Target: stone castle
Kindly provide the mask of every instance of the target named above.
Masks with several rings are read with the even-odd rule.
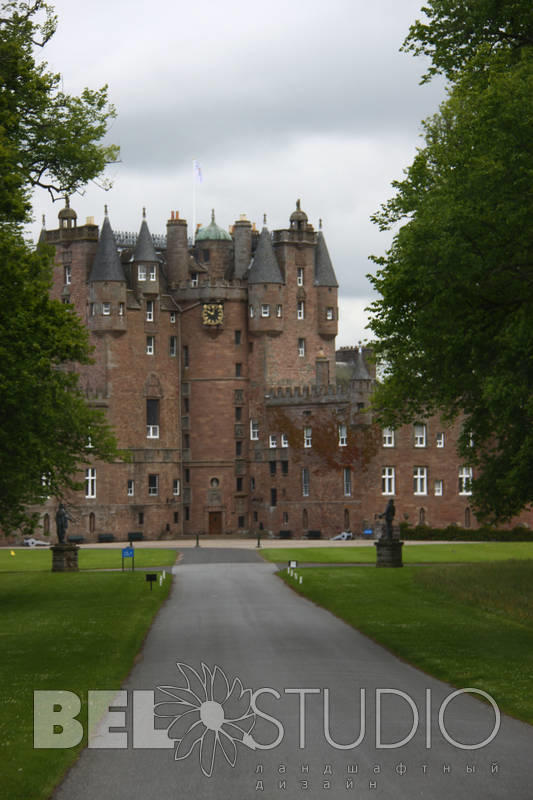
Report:
[[[469,509],[469,471],[457,462],[454,432],[433,419],[395,431],[379,431],[372,424],[368,409],[375,373],[366,348],[334,349],[338,323],[338,283],[322,230],[315,231],[298,201],[286,228],[269,232],[265,224],[260,233],[243,215],[228,232],[217,225],[215,216],[190,239],[186,221],[171,211],[165,236],[151,236],[144,213],[138,235],[114,234],[106,212],[101,231],[91,218],[81,226],[69,204],[59,213],[59,228],[41,232],[41,240],[55,246],[53,296],[72,305],[90,331],[94,363],[80,368],[81,385],[90,403],[105,410],[121,447],[130,453],[129,462],[93,463],[85,472],[85,491],[69,497],[70,534],[92,540],[112,537],[124,540],[133,532],[148,539],[204,534],[310,536],[332,536],[346,529],[363,536],[379,527],[375,517],[394,496],[399,517],[413,523],[475,525]],[[51,501],[40,509],[44,531],[52,530],[56,505]]]

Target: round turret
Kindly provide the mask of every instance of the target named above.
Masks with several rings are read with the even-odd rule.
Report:
[[[291,214],[290,219],[290,227],[295,228],[299,230],[303,230],[306,226],[308,221],[308,217],[306,213],[301,210],[299,198],[296,202],[296,210]]]
[[[70,208],[69,200],[68,195],[65,199],[65,207],[60,211],[58,215],[59,223],[59,228],[69,228],[76,227],[77,221],[77,215],[75,211]]]
[[[232,241],[232,238],[230,234],[222,228],[217,225],[215,221],[215,212],[213,208],[211,216],[211,223],[208,225],[200,228],[196,234],[196,242],[203,241]]]

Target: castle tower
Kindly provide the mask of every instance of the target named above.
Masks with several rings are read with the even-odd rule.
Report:
[[[248,274],[248,322],[249,332],[252,337],[267,333],[273,335],[281,333],[283,329],[283,303],[284,293],[283,278],[272,245],[270,233],[265,225],[260,235],[255,253]]]
[[[195,253],[197,261],[207,270],[210,280],[219,280],[232,277],[234,272],[233,255],[233,240],[229,233],[216,224],[214,208],[211,213],[211,221],[209,225],[202,227],[197,231],[195,239]]]
[[[108,216],[106,205],[105,216],[96,252],[89,276],[88,313],[88,326],[91,331],[100,333],[107,331],[122,332],[126,330],[126,277],[119,257],[115,240]]]
[[[142,296],[151,296],[153,300],[160,294],[160,264],[146,220],[146,212],[143,208],[143,218],[133,254],[133,260],[132,283],[140,300]]]

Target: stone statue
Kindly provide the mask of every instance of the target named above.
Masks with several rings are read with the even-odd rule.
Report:
[[[56,514],[56,525],[58,541],[62,544],[65,543],[66,532],[68,527],[68,516],[64,504],[60,503],[58,510]]]
[[[385,519],[385,538],[391,540],[393,536],[393,521],[395,514],[395,508],[393,499],[391,498],[388,503],[384,512],[378,516]]]

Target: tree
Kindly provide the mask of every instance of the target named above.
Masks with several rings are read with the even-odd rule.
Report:
[[[404,46],[426,54],[435,48],[434,72],[443,70],[454,79],[439,113],[424,122],[425,146],[419,150],[403,181],[395,182],[396,195],[373,218],[383,230],[401,224],[385,257],[373,258],[379,269],[371,281],[382,297],[372,304],[370,326],[377,338],[376,352],[384,364],[385,376],[376,393],[375,405],[382,424],[396,425],[438,412],[450,420],[464,416],[464,432],[458,447],[465,463],[476,468],[472,500],[480,518],[493,521],[509,519],[533,501],[533,304],[533,53],[530,3],[462,2],[455,0],[433,0],[429,26],[414,25]],[[509,38],[506,31],[517,28],[519,6],[524,12],[520,35]],[[497,8],[502,12],[497,19],[477,15],[479,9]]]
[[[52,249],[40,244],[36,251],[23,238],[22,223],[30,218],[32,188],[45,187],[53,196],[72,191],[101,173],[109,159],[116,157],[116,149],[102,146],[100,140],[114,111],[107,104],[106,88],[94,93],[86,89],[80,97],[71,97],[58,90],[59,76],[47,72],[46,64],[36,65],[33,48],[47,43],[56,28],[51,9],[39,0],[32,2],[3,2],[0,6],[0,293],[0,527],[5,532],[18,527],[30,528],[35,519],[26,509],[27,504],[42,503],[47,495],[60,497],[66,487],[79,488],[74,477],[80,467],[94,456],[108,460],[118,457],[115,440],[102,412],[89,408],[79,390],[75,363],[88,363],[90,351],[87,332],[71,307],[50,299]]]

